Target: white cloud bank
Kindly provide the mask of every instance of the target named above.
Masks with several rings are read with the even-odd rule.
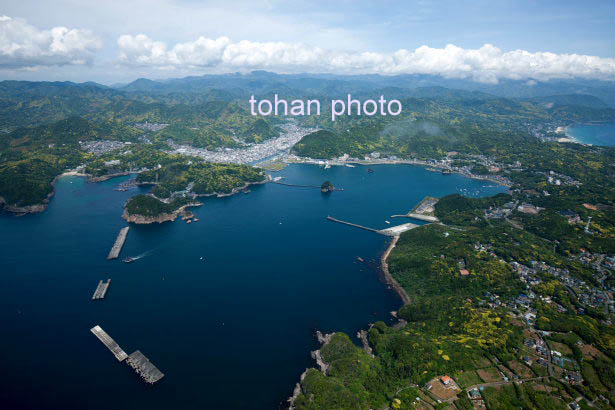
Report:
[[[578,77],[611,80],[615,80],[615,59],[575,54],[558,54],[547,52],[531,52],[520,50],[505,52],[488,43],[478,49],[464,49],[451,44],[441,49],[422,46],[414,50],[401,49],[391,53],[361,52],[338,52],[300,43],[239,41],[234,43],[227,37],[212,39],[201,37],[194,41],[176,44],[170,50],[164,42],[154,41],[144,34],[134,35],[122,35],[118,40],[120,64],[155,67],[165,69],[214,68],[218,70],[265,69],[283,72],[324,72],[344,74],[376,73],[388,75],[401,74],[433,74],[451,78],[470,78],[476,81],[494,83],[501,79],[520,79],[533,78],[541,80]]]
[[[71,29],[64,27],[54,27],[49,30],[41,30],[20,19],[15,19],[2,15],[0,19],[0,68],[34,68],[42,66],[53,66],[77,64],[86,64],[92,61],[95,52],[102,47],[102,41],[89,30],[77,29]]]

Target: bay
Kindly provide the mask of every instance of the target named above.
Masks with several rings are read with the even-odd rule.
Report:
[[[54,197],[46,212],[18,218],[5,213],[0,215],[0,322],[3,331],[0,340],[0,400],[4,408],[47,409],[273,409],[283,406],[304,368],[314,366],[309,351],[317,348],[314,331],[345,331],[352,335],[374,321],[392,322],[389,312],[400,307],[400,299],[382,282],[377,264],[390,239],[378,234],[327,221],[326,215],[380,229],[409,221],[389,217],[410,211],[425,195],[440,197],[457,191],[469,196],[494,195],[506,188],[456,175],[444,175],[411,165],[370,165],[375,172],[368,174],[366,166],[325,168],[297,163],[276,174],[291,183],[319,186],[325,179],[344,189],[325,196],[317,189],[268,184],[251,187],[251,193],[222,198],[205,198],[203,207],[192,209],[201,222],[189,224],[179,221],[158,225],[132,226],[120,257],[147,254],[131,264],[105,260],[119,230],[126,225],[121,218],[123,204],[142,188],[120,193],[112,189],[127,177],[94,184],[76,176],[59,179]],[[145,385],[128,365],[118,361],[88,330],[98,324],[129,354],[138,348],[166,375],[156,386]],[[99,279],[113,279],[105,300],[95,302],[90,299]]]
[[[567,135],[584,144],[588,144],[606,146],[615,146],[615,123],[597,123],[593,124],[577,124],[567,127],[566,132]]]

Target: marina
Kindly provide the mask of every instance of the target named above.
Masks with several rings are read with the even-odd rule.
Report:
[[[121,362],[121,361],[125,360],[128,356],[114,340],[98,325],[97,325],[90,329],[93,334],[114,354],[117,360]]]
[[[107,257],[108,260],[117,259],[124,245],[130,227],[128,226],[121,229],[112,248]]]
[[[108,279],[107,282],[103,282],[103,280],[100,280],[96,289],[92,297],[92,300],[99,300],[103,299],[106,295],[109,286],[111,282],[111,279]]]

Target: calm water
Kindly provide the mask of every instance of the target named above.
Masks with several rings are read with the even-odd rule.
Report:
[[[118,192],[112,189],[126,177],[92,185],[77,177],[65,177],[57,183],[57,193],[46,213],[18,218],[5,214],[0,215],[0,322],[3,331],[0,340],[0,407],[26,409],[275,409],[287,398],[302,371],[313,364],[308,351],[315,349],[314,330],[349,332],[352,336],[369,322],[389,319],[389,311],[399,308],[399,300],[380,280],[377,270],[357,261],[358,255],[368,261],[377,259],[388,243],[386,237],[324,220],[329,215],[381,229],[390,215],[409,211],[423,196],[462,192],[472,195],[490,195],[505,190],[490,183],[435,173],[413,166],[373,166],[376,172],[368,174],[365,167],[324,169],[308,165],[294,165],[281,172],[289,182],[319,185],[327,179],[346,190],[325,197],[317,190],[268,184],[252,188],[251,194],[218,199],[207,199],[205,205],[193,211],[202,221],[188,225],[182,222],[132,227],[121,257],[151,252],[131,265],[104,259],[124,223],[121,217],[123,203],[138,191]],[[147,386],[125,363],[120,363],[88,330],[97,324],[107,331],[128,354],[139,349],[167,375],[156,386]],[[106,300],[95,302],[90,299],[99,279],[113,278]]]
[[[567,134],[583,143],[587,144],[607,146],[615,146],[615,123],[603,123],[601,124],[579,124],[568,127]]]

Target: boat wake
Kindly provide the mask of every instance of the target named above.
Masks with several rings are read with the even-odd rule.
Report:
[[[152,249],[136,256],[130,256],[124,259],[123,262],[128,263],[134,262],[151,254],[155,249]]]

